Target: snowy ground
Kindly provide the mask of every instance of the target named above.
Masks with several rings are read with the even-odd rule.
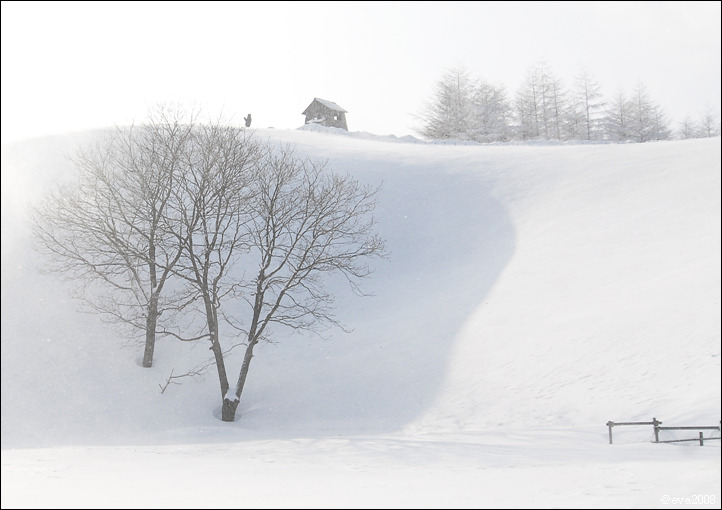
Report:
[[[609,445],[606,422],[663,420],[663,426],[716,425],[720,420],[720,139],[616,145],[453,145],[329,130],[254,130],[257,136],[295,145],[301,154],[328,160],[332,169],[384,187],[377,212],[392,255],[366,285],[376,296],[360,299],[333,282],[340,318],[355,331],[332,334],[330,340],[287,334],[258,347],[234,424],[220,422],[218,381],[213,372],[159,392],[172,369],[183,371],[207,356],[207,347],[160,343],[153,369],[139,368],[140,348],[128,345],[96,317],[78,314],[62,283],[35,270],[40,262],[28,246],[26,207],[72,170],[61,156],[89,135],[53,137],[2,147],[2,508],[74,507],[533,508],[720,508],[720,441],[653,444],[652,426],[614,427],[614,445]],[[665,431],[662,439],[696,437],[697,431]],[[238,356],[229,360],[231,374],[241,366]]]
[[[99,508],[593,508],[719,508],[719,447],[642,444],[605,445],[604,433],[557,429],[448,435],[398,435],[271,439],[181,445],[123,446],[80,446],[3,451],[3,508]]]

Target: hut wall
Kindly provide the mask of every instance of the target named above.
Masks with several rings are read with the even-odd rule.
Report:
[[[306,109],[306,124],[313,123],[317,123],[329,127],[336,127],[348,130],[344,111],[342,112],[332,110],[317,102],[315,102]]]

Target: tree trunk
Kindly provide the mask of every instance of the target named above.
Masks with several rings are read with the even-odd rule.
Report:
[[[249,370],[250,363],[253,357],[253,349],[257,342],[258,341],[250,341],[248,346],[246,350],[244,358],[236,388],[236,396],[240,399],[245,383],[246,378]]]
[[[148,261],[150,282],[150,300],[148,306],[146,322],[146,337],[143,361],[142,366],[146,368],[152,367],[155,343],[155,334],[158,316],[158,301],[157,276],[155,262],[155,244],[153,241],[155,237],[154,229],[152,229],[150,235],[151,241],[149,245]]]
[[[211,344],[210,348],[214,354],[220,386],[222,398],[224,399],[229,389],[229,384],[222,351],[220,344],[217,314],[217,310],[213,305],[209,296],[204,296],[207,318],[207,322],[209,330]]]
[[[146,323],[146,338],[142,366],[146,368],[152,367],[153,361],[155,342],[155,336],[158,314],[158,299],[154,292],[151,298],[148,308]]]
[[[222,421],[227,422],[233,422],[235,419],[235,414],[239,403],[239,399],[231,400],[224,398],[222,408]]]
[[[214,355],[217,369],[222,396],[225,397],[225,396],[229,389],[229,385],[222,351],[218,337],[217,325],[214,329],[211,330],[211,349]]]
[[[235,397],[234,401],[230,399],[232,395],[230,394],[223,398],[222,420],[231,422],[235,420],[235,414],[245,383],[253,353],[253,349],[257,342],[258,341],[250,341],[246,351],[236,388]]]

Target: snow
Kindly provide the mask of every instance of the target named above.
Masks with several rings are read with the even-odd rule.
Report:
[[[606,423],[661,420],[664,426],[712,426],[720,423],[720,217],[720,138],[639,144],[491,145],[446,144],[305,126],[296,130],[251,129],[256,137],[295,145],[300,155],[328,161],[330,168],[382,187],[377,214],[391,254],[389,261],[373,263],[376,271],[364,288],[374,296],[360,298],[334,279],[328,282],[337,297],[337,316],[353,332],[327,331],[324,338],[282,332],[273,344],[258,344],[234,423],[220,421],[221,396],[214,366],[201,377],[177,379],[160,393],[172,370],[176,376],[209,359],[208,345],[159,341],[153,369],[140,368],[141,350],[95,316],[79,313],[65,283],[38,270],[42,262],[29,246],[27,207],[73,172],[64,155],[95,135],[88,133],[34,139],[2,147],[2,508],[200,507],[217,508],[720,508],[720,440],[655,444],[652,426],[616,426],[610,446]],[[226,361],[231,381],[236,379],[243,355],[237,348]],[[662,431],[660,439],[697,437],[698,431]],[[719,431],[704,430],[705,437],[719,436]]]
[[[335,103],[334,102],[318,98],[314,98],[314,101],[317,101],[328,108],[334,111],[337,111],[346,113],[346,110],[345,110]]]

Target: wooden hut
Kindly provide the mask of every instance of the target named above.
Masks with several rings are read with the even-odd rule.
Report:
[[[330,127],[337,127],[348,131],[346,119],[345,115],[346,111],[334,102],[329,101],[318,98],[314,98],[312,102],[302,113],[305,117],[305,124],[319,124]]]

